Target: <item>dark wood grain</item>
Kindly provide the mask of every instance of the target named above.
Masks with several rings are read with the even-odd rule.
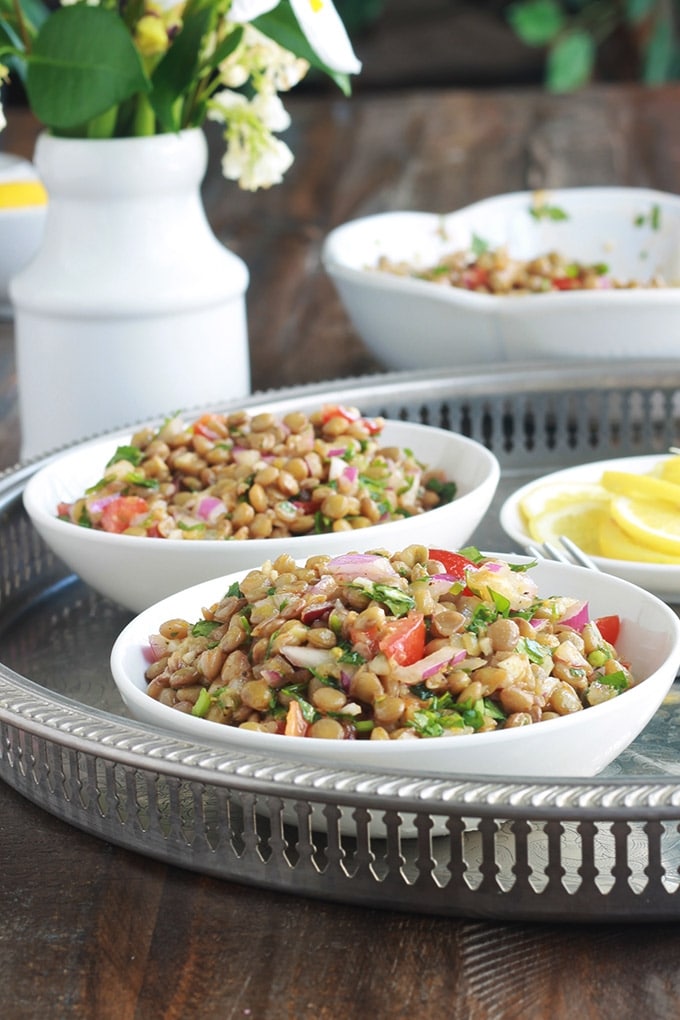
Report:
[[[104,1020],[242,1020],[327,1020],[371,1016],[402,1020],[494,1020],[498,1018],[610,1020],[642,1015],[654,1020],[678,1015],[680,925],[534,925],[456,920],[372,910],[281,895],[195,875],[119,849],[63,824],[0,784],[0,1015],[7,1020],[33,1020],[38,1017]],[[211,164],[203,193],[209,218],[219,238],[243,256],[250,268],[249,315],[254,386],[260,389],[369,372],[379,369],[350,326],[319,261],[326,231],[348,218],[395,207],[446,211],[501,191],[559,185],[633,184],[680,192],[680,86],[645,91],[634,86],[610,86],[571,97],[554,97],[532,88],[495,91],[402,91],[344,101],[329,95],[288,100],[294,118],[289,140],[297,159],[284,184],[268,192],[248,196],[220,179],[220,137],[211,132]],[[0,324],[0,467],[13,463],[19,447],[11,326]],[[6,149],[30,156],[36,135],[30,117],[13,116],[2,143]]]

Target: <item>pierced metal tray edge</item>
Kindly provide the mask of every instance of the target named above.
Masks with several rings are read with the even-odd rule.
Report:
[[[407,391],[409,403],[421,405],[450,397],[452,384],[459,386],[460,394],[470,397],[504,397],[520,391],[525,395],[541,394],[558,379],[562,393],[578,392],[596,379],[603,390],[615,390],[620,387],[634,388],[630,380],[635,380],[647,390],[668,388],[670,379],[675,379],[680,387],[680,361],[664,360],[635,360],[613,364],[610,359],[590,359],[586,361],[516,362],[503,364],[499,373],[490,373],[486,365],[467,365],[456,369],[454,377],[448,369],[386,372],[257,391],[248,397],[184,409],[186,415],[214,410],[253,409],[264,405],[276,413],[301,406],[308,407],[325,398],[361,405],[368,398],[382,401],[388,409],[404,399]],[[82,443],[126,431],[154,419],[145,418],[137,421],[124,422],[116,429],[82,436],[78,442],[65,444],[36,457],[21,461],[0,472],[0,483],[13,482],[20,489],[32,474],[56,456]]]
[[[284,759],[255,758],[182,741],[161,730],[92,709],[45,689],[0,663],[0,719],[6,724],[57,744],[104,759],[210,785],[243,786],[252,792],[270,793],[275,782],[277,796],[386,809],[467,815],[545,818],[558,812],[564,820],[592,817],[615,820],[634,816],[636,820],[676,818],[680,799],[680,784],[670,779],[602,778],[537,781],[516,777],[506,782],[484,776],[444,779],[434,776],[324,768]],[[577,391],[597,379],[602,388],[631,387],[631,378],[647,389],[668,388],[670,378],[680,380],[679,362],[628,362],[613,366],[609,361],[504,365],[502,374],[490,374],[481,366],[466,367],[454,376],[462,394],[504,397],[514,392],[541,393],[558,378],[561,392]],[[219,409],[268,407],[276,411],[313,403],[322,397],[361,404],[367,397],[385,402],[430,402],[451,394],[452,377],[445,372],[394,372],[259,392],[248,398],[221,403]],[[0,473],[0,509],[21,496],[22,488],[33,473],[64,450],[80,444],[69,444]],[[115,429],[115,433],[134,427],[134,423]],[[0,770],[4,766],[0,747]]]

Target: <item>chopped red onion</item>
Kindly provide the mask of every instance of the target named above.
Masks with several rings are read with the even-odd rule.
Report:
[[[464,660],[467,656],[467,651],[446,646],[438,649],[419,661],[408,666],[395,668],[394,672],[400,681],[408,685],[414,685],[420,683],[434,675],[446,665],[455,664]]]
[[[282,686],[285,682],[285,677],[277,670],[267,668],[261,670],[260,675],[270,687],[277,687]]]
[[[346,462],[339,457],[335,456],[330,458],[328,470],[328,477],[330,481],[334,481],[341,477],[344,473],[346,465]]]
[[[226,512],[226,507],[222,500],[213,496],[205,496],[199,503],[197,507],[197,515],[204,520],[211,522],[217,519],[221,513]]]
[[[88,501],[88,509],[93,513],[99,513],[103,511],[106,506],[119,497],[120,493],[114,493],[112,494]]]
[[[570,627],[579,633],[590,620],[588,601],[577,604],[568,611],[569,615],[561,619],[560,623]]]
[[[143,652],[146,659],[150,662],[156,662],[166,653],[167,647],[167,641],[159,634],[153,634],[149,636],[149,641],[148,645],[144,647]]]
[[[387,557],[375,554],[355,553],[349,553],[335,557],[328,562],[326,569],[327,573],[343,581],[351,581],[361,577],[373,582],[390,582],[399,576]]]
[[[335,602],[323,600],[309,603],[302,609],[300,618],[303,623],[308,625],[316,621],[327,617],[334,606]]]
[[[279,649],[281,653],[292,665],[300,668],[315,669],[327,663],[334,663],[336,660],[329,649],[324,649],[307,646],[284,646]]]

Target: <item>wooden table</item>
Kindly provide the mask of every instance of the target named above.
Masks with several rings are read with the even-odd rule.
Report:
[[[654,1019],[677,1016],[679,925],[560,925],[504,924],[382,912],[291,897],[194,875],[117,848],[65,825],[0,784],[0,1014],[7,1020],[50,1018],[175,1018],[279,1020],[373,1016],[395,1018],[515,1018],[623,1018],[642,1012]],[[446,211],[498,192],[532,187],[613,184],[649,186],[680,193],[680,86],[647,91],[631,86],[614,86],[558,98],[537,90],[408,92],[358,96],[349,103],[330,94],[290,98],[293,123],[289,138],[297,159],[284,184],[264,194],[245,195],[219,178],[220,145],[216,136],[204,195],[209,217],[218,236],[246,259],[252,274],[249,301],[253,380],[258,389],[337,378],[379,370],[351,328],[318,261],[321,243],[328,229],[351,217],[394,208]],[[19,448],[11,326],[0,329],[0,467],[13,464]],[[30,156],[36,131],[29,117],[12,113],[3,139],[6,150]]]

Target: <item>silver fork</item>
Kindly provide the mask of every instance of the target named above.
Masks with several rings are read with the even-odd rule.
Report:
[[[584,551],[566,536],[559,536],[560,549],[551,542],[546,542],[539,545],[526,546],[528,553],[540,559],[549,559],[564,563],[580,565],[596,571],[600,569]]]

